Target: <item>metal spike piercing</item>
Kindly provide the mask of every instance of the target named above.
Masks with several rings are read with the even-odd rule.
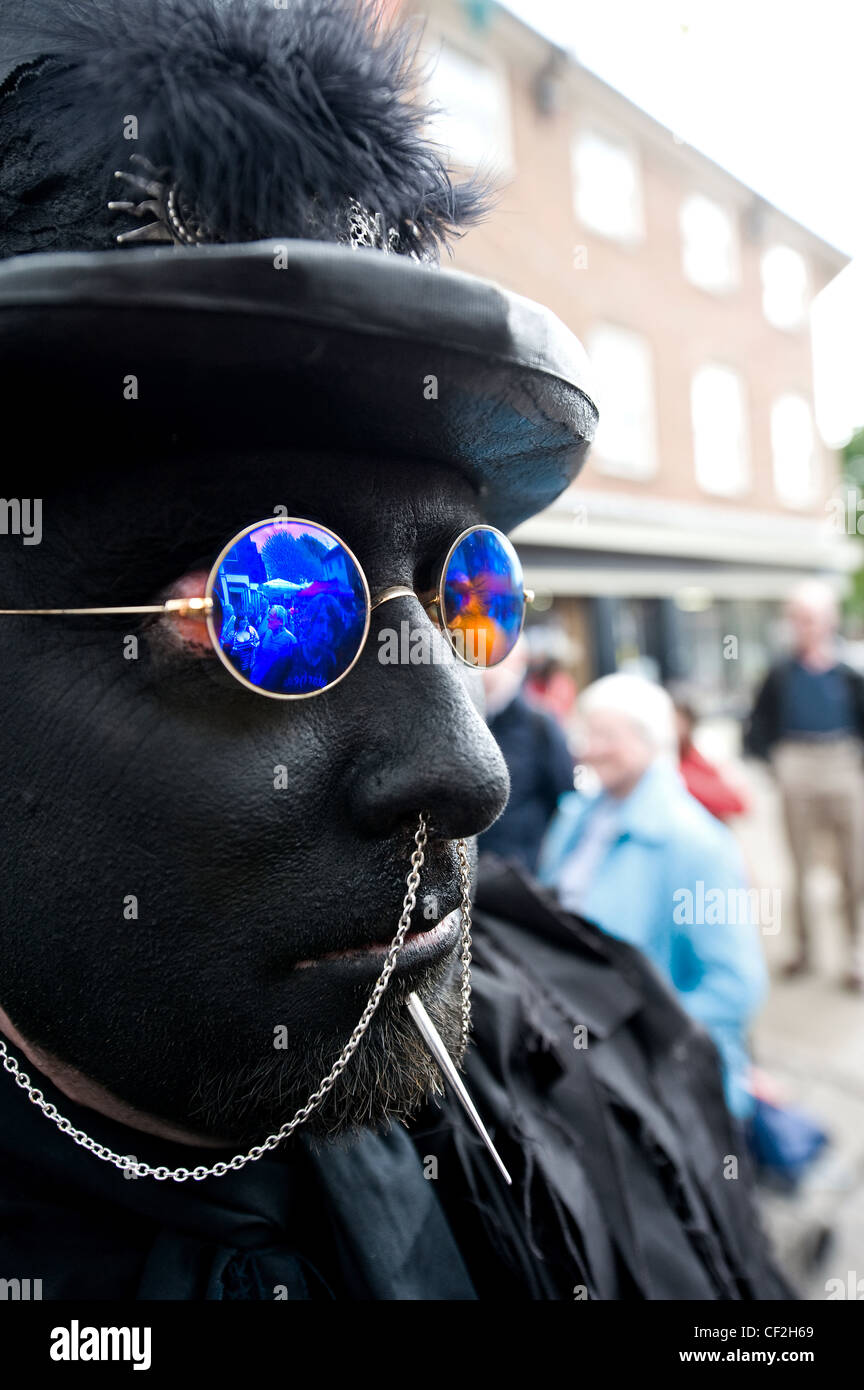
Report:
[[[358,1047],[371,1022],[385,992],[411,924],[427,838],[427,821],[421,812],[399,922],[382,969],[360,1019],[329,1073],[294,1116],[261,1143],[229,1160],[190,1169],[148,1165],[129,1155],[120,1155],[76,1127],[34,1086],[0,1037],[0,1058],[3,1066],[43,1114],[78,1145],[129,1175],[184,1182],[191,1177],[198,1182],[210,1177],[220,1177],[256,1161],[290,1137],[322,1103]],[[510,1178],[431,1019],[415,992],[410,995],[407,1004],[412,1020],[509,1185]],[[470,874],[465,841],[456,842],[462,891],[461,909],[461,1012],[463,1053],[467,1046],[470,1029],[470,963],[471,957]]]

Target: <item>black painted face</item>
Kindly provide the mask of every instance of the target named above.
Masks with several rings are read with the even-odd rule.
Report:
[[[346,680],[313,700],[283,703],[256,696],[234,681],[208,648],[198,625],[125,618],[0,618],[0,756],[3,768],[0,873],[0,1002],[22,1035],[145,1111],[219,1138],[258,1138],[292,1115],[329,1069],[358,1020],[397,928],[419,811],[429,816],[429,841],[413,924],[428,932],[453,912],[451,923],[408,948],[368,1039],[329,1099],[319,1126],[330,1129],[381,1117],[382,1075],[396,1112],[409,1110],[429,1085],[430,1072],[402,1005],[408,989],[418,987],[455,1050],[459,884],[455,840],[480,833],[500,813],[507,796],[507,770],[476,706],[480,681],[435,633],[432,664],[381,664],[378,633],[407,620],[412,629],[430,623],[417,600],[401,597],[375,609],[367,648]],[[242,457],[117,467],[44,493],[40,546],[0,535],[0,607],[147,603],[171,588],[202,591],[207,567],[231,534],[279,509],[325,523],[343,537],[363,565],[373,593],[393,583],[430,588],[453,536],[484,518],[470,486],[448,469],[329,456],[310,458]]]

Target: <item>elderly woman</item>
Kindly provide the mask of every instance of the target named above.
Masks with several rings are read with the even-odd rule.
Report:
[[[723,1061],[727,1100],[734,1113],[743,1117],[749,1113],[747,1027],[764,993],[766,976],[739,851],[731,832],[714,818],[687,792],[675,765],[676,736],[673,704],[664,691],[641,677],[619,674],[602,678],[586,689],[579,703],[584,724],[583,761],[593,768],[603,790],[591,797],[575,792],[563,797],[543,847],[538,871],[541,881],[555,886],[562,906],[593,921],[605,931],[638,947],[673,985],[687,1011],[708,1030]]]

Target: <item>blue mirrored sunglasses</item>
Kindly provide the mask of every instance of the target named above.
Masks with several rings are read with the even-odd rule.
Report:
[[[452,542],[443,563],[436,591],[429,597],[397,584],[372,595],[363,570],[350,548],[329,528],[304,518],[278,517],[256,522],[234,536],[215,559],[202,596],[171,599],[162,604],[128,607],[0,610],[4,614],[56,616],[148,614],[203,618],[214,650],[232,675],[253,692],[276,699],[302,699],[325,692],[345,677],[357,662],[367,640],[373,608],[400,596],[417,596],[431,620],[447,637],[457,658],[478,669],[497,665],[512,651],[523,627],[526,605],[534,596],[524,589],[521,564],[512,543],[499,530],[483,524],[466,529]]]

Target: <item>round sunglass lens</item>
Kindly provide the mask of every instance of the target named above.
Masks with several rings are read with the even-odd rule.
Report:
[[[442,602],[445,623],[458,653],[469,664],[485,668],[499,663],[513,650],[521,630],[524,610],[524,593],[522,567],[515,549],[505,536],[491,529],[477,528],[463,536],[449,558],[444,576]]]
[[[367,591],[362,574],[351,553],[326,529],[308,522],[278,519],[264,522],[241,535],[221,559],[212,584],[214,636],[228,665],[249,684],[273,695],[289,697],[317,693],[338,681],[353,664],[363,643],[368,619]]]

